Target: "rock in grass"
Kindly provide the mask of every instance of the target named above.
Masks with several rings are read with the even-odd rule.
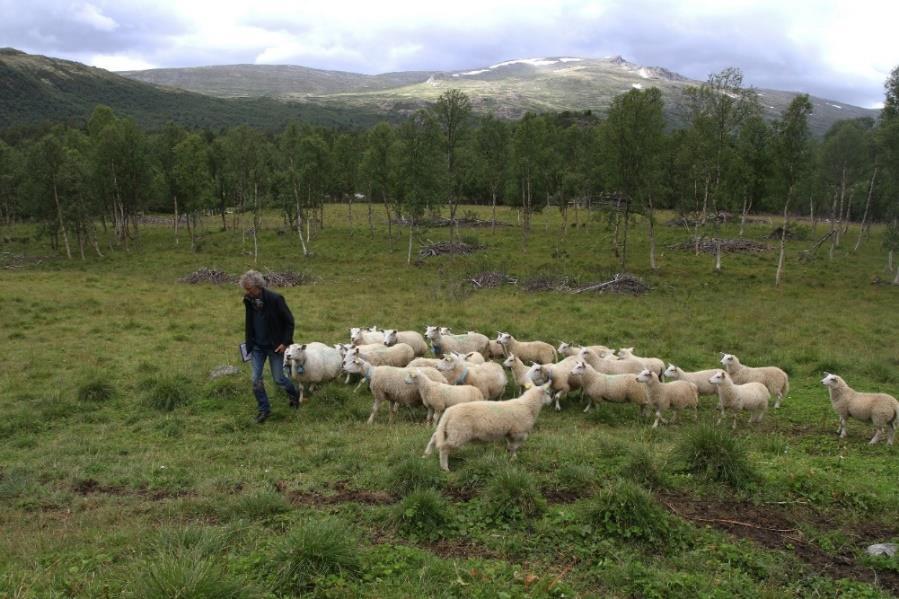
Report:
[[[240,369],[238,367],[230,365],[220,365],[210,371],[209,378],[210,380],[214,380],[222,377],[236,375],[240,373]]]
[[[873,544],[867,547],[866,551],[868,555],[875,556],[886,555],[884,556],[892,557],[896,554],[897,548],[897,544],[893,543],[881,543],[879,544]]]

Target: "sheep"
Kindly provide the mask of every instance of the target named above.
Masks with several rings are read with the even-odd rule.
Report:
[[[514,354],[510,354],[503,362],[502,365],[510,370],[512,374],[512,378],[516,386],[516,392],[520,395],[527,382],[532,382],[529,376],[529,368]]]
[[[447,352],[457,352],[463,355],[473,351],[486,355],[488,349],[489,339],[480,333],[470,332],[464,335],[449,335],[443,334],[439,328],[435,326],[426,326],[425,337],[431,341],[433,351],[435,356],[441,357]]]
[[[664,377],[675,380],[681,380],[688,381],[696,385],[700,395],[717,395],[717,390],[716,386],[709,382],[709,378],[716,373],[716,369],[691,372],[687,372],[673,364],[669,363],[668,368],[663,372]]]
[[[380,343],[384,343],[384,332],[376,330],[368,330],[356,327],[350,329],[350,338],[352,345],[362,345]]]
[[[499,332],[496,341],[502,345],[506,354],[513,353],[525,362],[552,363],[558,361],[558,355],[555,348],[548,343],[541,341],[528,341],[530,342],[519,341],[510,334],[505,332]]]
[[[434,381],[420,374],[418,370],[412,370],[405,375],[404,383],[411,385],[416,384],[423,403],[428,409],[427,422],[436,426],[444,411],[450,406],[473,401],[484,401],[484,396],[479,389],[470,385],[451,385]]]
[[[429,456],[434,448],[438,449],[440,465],[444,471],[449,471],[448,459],[451,452],[474,440],[489,442],[505,438],[511,459],[516,459],[518,449],[528,437],[532,430],[542,407],[552,402],[548,384],[541,386],[531,386],[521,395],[513,399],[502,401],[480,401],[464,403],[447,408],[440,419],[436,430],[432,436],[424,452],[425,457]]]
[[[589,411],[593,404],[603,400],[619,403],[629,401],[640,407],[642,412],[646,411],[649,403],[644,386],[637,381],[635,374],[608,375],[597,370],[583,360],[578,360],[571,372],[571,378],[580,377],[580,384],[588,402],[584,412]]]
[[[357,346],[352,348],[347,351],[344,357],[344,363],[360,356],[373,365],[377,366],[382,365],[387,365],[399,367],[404,367],[410,363],[414,358],[414,350],[408,345],[404,343],[399,343],[389,347],[379,344],[375,344],[367,346]]]
[[[304,398],[304,383],[308,383],[310,394],[314,389],[315,385],[333,380],[339,376],[342,366],[342,360],[338,350],[322,343],[313,342],[308,344],[291,344],[285,351],[284,357],[286,363],[290,366],[292,378],[298,383],[299,391],[299,402],[302,403]]]
[[[602,345],[579,346],[579,345],[569,343],[562,341],[557,349],[558,355],[563,357],[576,356],[582,347],[587,347],[595,353],[601,358],[617,359],[613,352],[609,347]]]
[[[441,362],[442,358],[431,358],[420,357],[413,359],[409,364],[405,365],[410,368],[423,366],[436,368],[438,363]],[[472,364],[482,364],[486,362],[483,356],[477,352],[471,352],[461,357],[465,361]]]
[[[395,329],[385,329],[383,343],[387,346],[393,346],[399,342],[404,343],[413,348],[416,357],[423,356],[428,350],[428,346],[421,334],[416,331],[398,331]]]
[[[502,366],[494,362],[486,362],[482,364],[474,364],[465,362],[459,354],[451,353],[446,353],[443,358],[437,366],[437,370],[443,374],[451,384],[466,384],[478,387],[486,399],[492,400],[501,398],[507,383],[507,378]]]
[[[500,343],[494,340],[488,340],[487,357],[493,359],[498,358],[502,358],[506,357],[505,349]]]
[[[474,351],[468,353],[463,356],[463,359],[467,362],[474,364],[483,364],[487,361],[483,354]]]
[[[572,390],[579,389],[581,380],[579,377],[571,377],[571,371],[575,365],[579,361],[577,356],[570,356],[554,364],[543,364],[533,363],[527,374],[528,378],[538,385],[549,382],[554,393],[555,409],[560,412],[560,399],[564,397]]]
[[[652,371],[661,376],[665,368],[664,361],[658,358],[646,357],[641,357],[633,354],[633,347],[627,348],[620,348],[617,353],[620,360],[635,360],[643,364],[644,368]]]
[[[750,382],[759,382],[765,385],[771,395],[776,396],[775,409],[779,408],[782,400],[789,393],[789,377],[783,370],[775,366],[759,367],[749,367],[741,364],[736,355],[722,353],[722,358],[720,362],[731,377],[735,384],[744,384]]]
[[[843,438],[847,436],[846,426],[848,416],[852,417],[863,422],[871,422],[877,429],[874,436],[868,444],[875,444],[880,440],[885,428],[889,426],[887,444],[892,446],[899,421],[899,401],[891,395],[883,393],[858,392],[849,387],[840,376],[824,372],[825,376],[820,382],[828,388],[833,409],[839,417],[840,423],[837,433]]]
[[[660,421],[667,424],[666,420],[662,417],[662,413],[670,408],[674,410],[674,414],[672,418],[672,424],[676,419],[678,410],[686,408],[693,408],[696,421],[698,418],[698,386],[690,381],[679,380],[668,383],[660,383],[658,375],[655,371],[646,369],[636,376],[637,381],[645,386],[648,403],[655,408],[656,419],[651,428],[657,428]]]
[[[708,380],[713,384],[717,385],[720,415],[715,424],[720,424],[725,417],[727,410],[731,410],[733,417],[732,429],[736,429],[738,412],[745,410],[752,413],[748,423],[761,421],[768,408],[770,396],[768,388],[763,383],[752,381],[742,384],[735,384],[729,374],[723,370],[719,370]]]
[[[586,347],[582,347],[577,354],[580,360],[586,362],[598,371],[607,374],[637,374],[645,368],[642,363],[636,360],[630,359],[619,359],[601,358],[597,353]]]
[[[348,372],[362,374],[363,380],[368,382],[374,399],[371,413],[366,424],[372,424],[382,401],[388,401],[391,405],[388,423],[392,424],[400,404],[409,405],[415,405],[421,403],[421,396],[417,387],[405,384],[405,377],[411,370],[390,366],[375,366],[358,357],[343,365]],[[446,383],[445,377],[434,368],[421,368],[416,371],[435,382]]]

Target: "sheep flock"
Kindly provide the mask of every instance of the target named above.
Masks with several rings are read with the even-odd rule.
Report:
[[[380,403],[389,402],[391,424],[400,405],[426,407],[428,423],[436,427],[424,454],[438,450],[441,468],[449,470],[449,453],[471,441],[506,441],[511,458],[532,432],[543,405],[554,404],[557,411],[577,397],[586,404],[585,412],[606,402],[627,402],[635,404],[647,422],[654,415],[653,428],[674,422],[678,412],[688,408],[696,419],[701,397],[717,398],[718,424],[727,417],[735,430],[741,413],[749,413],[747,427],[762,421],[773,397],[776,410],[789,393],[789,375],[776,365],[745,366],[736,355],[722,353],[718,364],[709,369],[688,372],[657,357],[636,356],[632,347],[615,350],[605,345],[576,345],[565,341],[556,346],[541,340],[518,340],[510,333],[499,331],[495,341],[473,330],[457,335],[447,328],[428,324],[422,332],[359,326],[350,329],[350,342],[331,345],[317,342],[291,345],[285,352],[285,366],[300,389],[301,401],[313,392],[315,386],[345,377],[348,384],[354,374],[360,377],[354,393],[365,383],[371,389],[373,404],[368,423],[374,423]],[[838,434],[844,438],[848,417],[872,424],[876,430],[872,444],[883,438],[892,446],[899,419],[899,402],[888,394],[856,392],[836,375],[826,373],[823,381],[840,424]],[[504,399],[511,379],[516,396]]]

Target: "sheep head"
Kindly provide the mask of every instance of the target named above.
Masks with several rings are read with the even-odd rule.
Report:
[[[837,375],[825,372],[825,376],[820,382],[824,385],[828,387],[836,387],[846,383]]]
[[[710,377],[709,381],[711,384],[720,385],[726,380],[727,376],[726,372],[722,370],[718,370]]]
[[[652,381],[654,373],[647,369],[643,369],[636,377],[636,380],[641,383],[648,383]]]
[[[663,374],[664,377],[669,378],[675,378],[677,375],[677,368],[674,364],[670,363],[666,369]]]

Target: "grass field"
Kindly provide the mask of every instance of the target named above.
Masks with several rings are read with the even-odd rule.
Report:
[[[617,270],[607,227],[598,221],[560,237],[558,213],[538,215],[527,253],[516,227],[462,231],[488,248],[467,257],[435,257],[407,267],[405,237],[387,242],[382,223],[370,239],[358,206],[350,229],[344,207],[329,207],[311,259],[299,258],[295,238],[270,228],[262,235],[259,269],[303,271],[316,282],[282,290],[297,319],[296,340],[342,342],[353,325],[422,330],[427,323],[494,334],[507,329],[519,338],[629,346],[689,369],[715,368],[720,350],[737,354],[747,365],[777,364],[791,375],[791,395],[758,426],[713,430],[716,399],[703,398],[699,424],[690,420],[653,431],[632,405],[604,405],[585,415],[579,399],[568,399],[560,413],[547,408],[513,464],[502,446],[470,445],[453,456],[449,475],[419,457],[430,435],[422,410],[403,409],[391,427],[383,406],[375,425],[366,426],[371,394],[334,383],[319,391],[295,414],[268,378],[274,416],[258,427],[246,364],[240,376],[209,381],[212,368],[236,363],[243,330],[241,295],[236,285],[186,285],[176,280],[204,265],[237,274],[253,265],[236,231],[221,232],[212,218],[195,255],[185,239],[175,247],[169,228],[145,225],[134,248],[83,261],[61,259],[26,226],[14,231],[16,241],[0,247],[0,353],[0,597],[277,597],[308,593],[322,597],[585,597],[806,596],[875,597],[899,594],[899,558],[867,557],[863,548],[872,543],[899,541],[899,447],[869,446],[871,427],[852,421],[846,440],[836,438],[837,421],[820,380],[824,370],[840,373],[854,388],[899,394],[898,287],[871,284],[874,276],[889,280],[878,228],[856,255],[854,227],[830,262],[825,246],[813,262],[797,258],[824,230],[788,244],[785,284],[773,287],[777,253],[725,255],[723,273],[713,273],[714,257],[664,249],[688,235],[681,229],[659,225],[659,272],[649,272],[644,224],[631,229],[631,271],[645,278],[653,290],[642,297],[524,291],[515,286],[473,291],[466,274],[501,269],[523,280],[547,275],[581,283],[605,280]],[[747,236],[761,240],[774,225],[753,225]],[[445,240],[448,230],[432,228],[424,238]]]

